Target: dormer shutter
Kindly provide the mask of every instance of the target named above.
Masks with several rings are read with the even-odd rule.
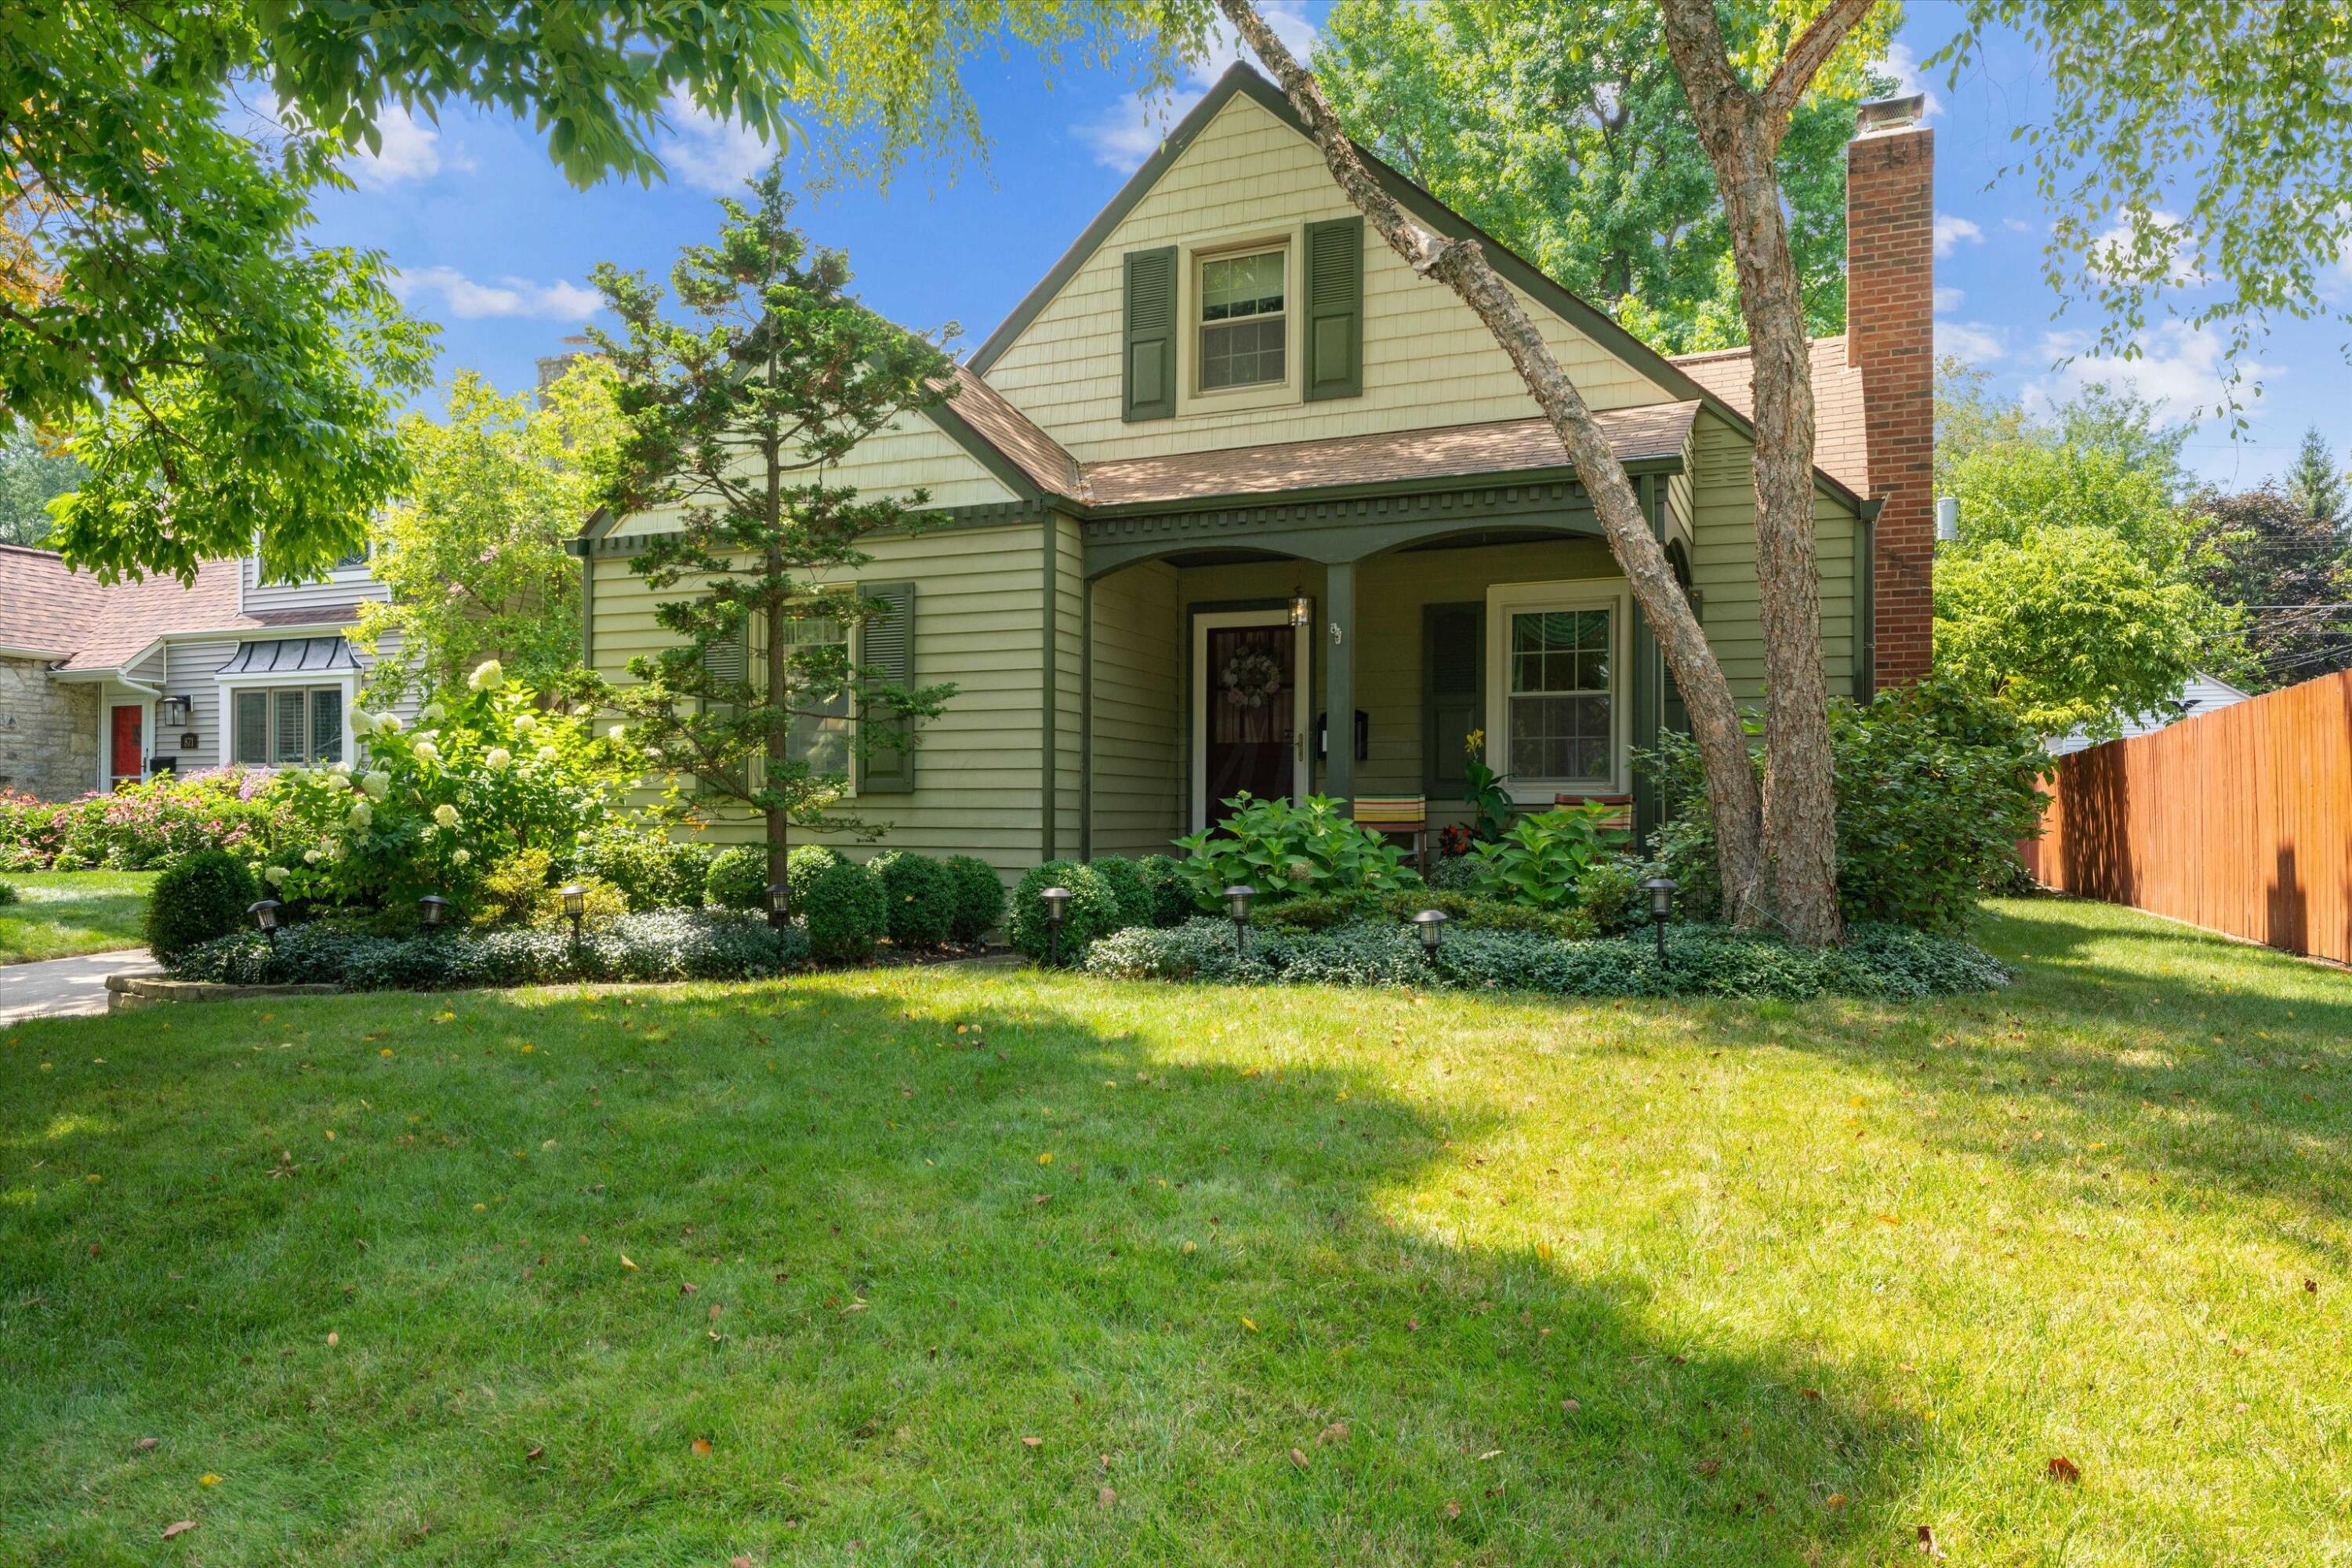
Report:
[[[1133,422],[1172,417],[1176,412],[1177,253],[1174,246],[1125,255],[1125,298],[1123,346],[1123,420]]]
[[[1359,216],[1305,226],[1306,333],[1305,399],[1311,401],[1361,395],[1362,288],[1363,219]]]
[[[729,635],[704,645],[700,661],[712,680],[725,687],[746,682],[750,679],[750,626],[748,619],[739,623]],[[725,781],[738,790],[747,787],[745,764],[739,763],[723,770]],[[705,699],[698,705],[702,710],[732,714],[740,710],[736,705]],[[697,794],[725,795],[712,780],[698,776]]]

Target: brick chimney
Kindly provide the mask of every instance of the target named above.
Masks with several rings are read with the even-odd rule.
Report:
[[[1863,378],[1869,496],[1883,502],[1874,528],[1874,610],[1875,684],[1879,689],[1917,680],[1932,665],[1931,594],[1933,563],[1933,380],[1934,133],[1920,123],[1925,97],[1914,95],[1862,105],[1856,134],[1847,148],[1847,360]]]

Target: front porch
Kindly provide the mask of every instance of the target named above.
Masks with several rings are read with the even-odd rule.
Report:
[[[1465,741],[1475,733],[1518,804],[1541,809],[1559,795],[1634,797],[1637,833],[1656,822],[1654,795],[1630,758],[1681,717],[1660,657],[1578,487],[1563,479],[1449,495],[1297,502],[1225,513],[1088,521],[1079,644],[1077,847],[1081,855],[1150,853],[1216,819],[1220,801],[1245,787],[1257,795],[1426,796],[1433,828],[1470,819],[1463,799]],[[1637,481],[1663,534],[1668,532],[1662,476]]]

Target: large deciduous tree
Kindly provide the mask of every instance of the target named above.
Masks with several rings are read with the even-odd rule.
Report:
[[[1747,342],[1722,203],[1653,6],[1634,5],[1600,27],[1588,7],[1518,0],[1496,5],[1479,0],[1343,0],[1330,14],[1311,63],[1342,122],[1359,141],[1652,344],[1673,353],[1733,346]],[[1777,159],[1809,332],[1840,332],[1844,318],[1844,146],[1853,133],[1857,103],[1892,89],[1892,80],[1855,68],[1832,73],[1795,107]]]
[[[752,184],[751,203],[722,199],[725,220],[716,242],[685,247],[671,279],[685,321],[665,319],[659,289],[606,263],[594,275],[625,334],[590,333],[615,372],[617,413],[625,431],[604,500],[616,515],[674,510],[678,527],[651,533],[629,567],[653,588],[687,591],[656,605],[656,620],[678,639],[657,654],[630,660],[631,683],[612,694],[637,742],[696,778],[703,791],[762,817],[771,885],[782,884],[793,827],[879,831],[837,810],[852,756],[912,745],[911,721],[938,714],[953,686],[912,687],[852,659],[851,631],[894,610],[856,592],[854,571],[871,559],[860,542],[878,530],[919,527],[925,493],[875,500],[826,481],[824,470],[897,419],[940,402],[952,364],[932,340],[891,324],[855,299],[845,256],[814,247],[790,224],[781,167],[773,164]],[[837,723],[856,716],[847,745],[826,756],[793,746],[795,727]]]
[[[475,373],[460,373],[449,389],[445,420],[415,414],[400,422],[399,436],[414,476],[401,499],[370,525],[373,574],[392,591],[389,602],[362,603],[354,640],[382,657],[370,666],[370,693],[384,702],[413,689],[451,689],[488,658],[536,691],[562,695],[581,660],[580,578],[567,546],[603,497],[620,432],[614,408],[611,369],[597,359],[583,357],[537,397],[503,395]]]
[[[2207,590],[2224,603],[2243,607],[2251,685],[2265,690],[2352,667],[2352,563],[2347,563],[2342,534],[2323,510],[2328,498],[2305,472],[2300,495],[2270,483],[2234,495],[2208,489],[2193,498],[2189,509],[2204,550],[2200,567]]]

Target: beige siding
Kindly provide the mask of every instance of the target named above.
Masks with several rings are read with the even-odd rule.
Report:
[[[1084,615],[1083,539],[1076,521],[1056,514],[1053,521],[1056,531],[1055,714],[1055,855],[1076,857],[1082,846],[1083,693]]]
[[[1171,838],[1183,831],[1184,619],[1179,599],[1179,573],[1163,563],[1151,563],[1108,575],[1094,586],[1091,844],[1095,853],[1140,855],[1164,851]]]
[[[1121,422],[1122,258],[1128,251],[1261,231],[1271,235],[1303,223],[1354,216],[1311,143],[1246,97],[1235,97],[987,373],[990,383],[1084,461],[1527,416],[1537,409],[1485,327],[1444,286],[1421,279],[1374,236],[1365,245],[1364,395],[1351,399],[1182,414],[1175,418],[1130,425]],[[1593,407],[1606,408],[1664,401],[1667,393],[1540,307],[1528,305],[1551,346]],[[1191,375],[1194,354],[1180,346],[1180,379]]]
[[[960,688],[941,716],[924,726],[915,765],[917,790],[845,804],[845,811],[887,831],[871,847],[837,835],[832,840],[852,854],[898,847],[936,855],[974,853],[1011,874],[1035,864],[1040,853],[1042,542],[1036,523],[993,529],[961,529],[868,542],[875,560],[854,574],[867,581],[909,579],[916,583],[916,682],[953,682]],[[604,676],[625,682],[628,658],[656,651],[671,638],[652,618],[656,604],[677,592],[656,593],[630,574],[623,556],[599,556],[594,561],[593,666]],[[761,828],[747,814],[713,822],[708,836],[721,842],[755,842]],[[1074,647],[1069,679],[1076,682]]]
[[[855,489],[868,497],[909,500],[918,489],[928,491],[927,508],[937,509],[1002,503],[1018,499],[1005,484],[923,414],[908,415],[859,443],[844,461],[821,471],[825,484]],[[608,531],[622,535],[673,531],[680,525],[683,508],[664,506],[633,515]],[[794,476],[793,483],[806,482],[808,476]]]
[[[1694,433],[1694,585],[1703,593],[1705,628],[1738,700],[1759,704],[1763,694],[1764,667],[1756,574],[1755,511],[1750,446],[1744,437],[1713,416],[1703,415]],[[1816,544],[1820,576],[1823,659],[1830,692],[1837,696],[1853,692],[1854,650],[1854,552],[1857,520],[1846,506],[1823,496],[1816,501]]]

